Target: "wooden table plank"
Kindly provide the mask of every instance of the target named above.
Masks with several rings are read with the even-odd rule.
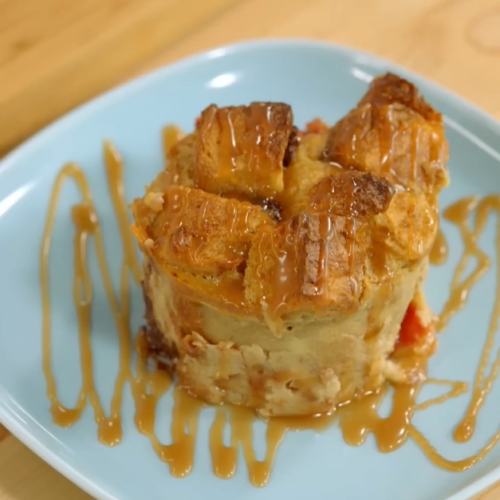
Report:
[[[0,444],[0,500],[91,500],[90,496],[86,494],[40,459],[15,438],[9,437]]]
[[[386,57],[442,84],[500,118],[500,29],[500,0],[303,0],[0,0],[0,155],[48,122],[80,103],[120,82],[197,51],[238,40],[261,37],[307,37],[349,45]],[[82,500],[90,498],[45,464],[0,426],[0,500]],[[500,484],[478,496],[473,500],[500,500]]]
[[[0,424],[0,443],[5,439],[6,439],[9,434],[7,430]]]
[[[0,7],[0,131],[0,155],[56,117],[97,94],[119,83],[139,64],[153,55],[161,48],[173,46],[189,33],[241,0],[213,0],[201,2],[197,0],[85,0],[81,1],[53,0],[11,0]],[[22,15],[29,6],[35,9],[35,15]]]
[[[322,0],[293,1],[275,0],[271,12],[261,19],[267,0],[254,0],[242,3],[179,43],[174,50],[168,49],[144,65],[143,70],[147,71],[184,56],[207,48],[240,40],[250,37],[302,37],[324,40],[355,47],[382,56],[430,78],[469,100],[496,117],[500,117],[500,93],[498,89],[500,76],[500,0],[479,0],[472,2],[465,0],[344,0],[340,1]]]

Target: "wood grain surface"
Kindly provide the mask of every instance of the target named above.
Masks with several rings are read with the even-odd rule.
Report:
[[[445,86],[500,118],[500,0],[158,0],[0,0],[0,156],[45,125],[82,102],[122,82],[196,51],[242,39],[268,37],[306,37],[346,44],[383,56],[407,67]],[[34,455],[0,426],[0,500],[82,500],[90,498]],[[477,496],[474,500],[500,500],[500,484]]]

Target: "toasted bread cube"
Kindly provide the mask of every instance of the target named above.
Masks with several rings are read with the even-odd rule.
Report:
[[[339,165],[344,168],[352,168],[365,171],[384,177],[396,186],[427,191],[431,193],[440,189],[449,182],[446,167],[448,152],[441,115],[428,104],[412,84],[392,74],[388,74],[374,79],[366,94],[355,109],[348,114],[331,129],[323,155],[323,160]]]
[[[333,216],[361,218],[372,216],[387,211],[395,190],[386,179],[371,174],[354,171],[344,171],[323,179],[312,188],[309,195],[310,209],[315,213],[321,213]]]
[[[274,224],[261,207],[231,199],[222,198],[199,190],[172,185],[163,193],[148,192],[144,198],[135,200],[132,207],[135,220],[134,232],[144,250],[156,260],[159,265],[184,269],[191,273],[198,272],[214,276],[230,270],[235,270],[246,260],[252,239],[258,228]]]
[[[293,127],[293,119],[291,106],[280,103],[253,103],[248,106],[229,107],[219,108],[213,104],[204,110],[197,124],[197,141],[195,171],[195,186],[203,190],[217,194],[234,195],[245,195],[251,199],[271,197],[283,190],[283,162]]]
[[[347,309],[353,305],[362,291],[361,279],[368,241],[367,224],[363,221],[358,221],[345,217],[331,217],[325,214],[316,214],[303,212],[275,228],[265,227],[255,239],[250,251],[245,274],[246,297],[251,303],[265,303],[266,314],[271,320],[279,318],[283,311],[317,311],[324,307]]]

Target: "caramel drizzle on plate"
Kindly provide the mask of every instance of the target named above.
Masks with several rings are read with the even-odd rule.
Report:
[[[438,228],[434,242],[429,255],[429,260],[432,265],[438,266],[443,264],[447,261],[449,252],[447,241],[441,228]]]
[[[163,445],[155,432],[162,423],[156,421],[156,409],[159,401],[171,387],[171,376],[160,366],[154,365],[148,357],[147,345],[142,334],[135,337],[136,363],[132,370],[132,337],[130,329],[130,280],[140,283],[141,273],[129,227],[123,185],[123,163],[111,144],[106,143],[104,150],[107,178],[124,250],[119,283],[119,294],[115,293],[105,253],[103,234],[88,182],[82,170],[75,164],[67,164],[57,176],[50,200],[40,256],[40,271],[43,317],[42,331],[43,347],[43,369],[54,423],[67,428],[78,421],[89,402],[93,410],[100,442],[110,447],[119,444],[122,438],[122,401],[125,385],[129,384],[135,405],[135,423],[138,430],[147,437],[161,460],[168,464],[172,475],[179,478],[188,475],[193,467],[199,417],[206,404],[191,397],[177,385],[173,390],[174,405],[171,421],[172,444]],[[346,443],[360,446],[370,433],[374,434],[379,449],[383,452],[395,451],[409,438],[413,439],[436,465],[452,471],[465,470],[481,460],[500,439],[500,430],[477,455],[455,462],[443,458],[411,422],[414,413],[459,396],[468,390],[465,383],[432,379],[421,382],[418,378],[413,385],[393,385],[393,410],[386,419],[379,416],[378,407],[388,392],[386,387],[345,404],[329,415],[303,417],[273,418],[267,421],[267,450],[264,460],[257,460],[254,447],[253,424],[257,417],[250,409],[226,405],[217,408],[209,437],[213,471],[216,476],[227,479],[235,474],[238,461],[238,449],[242,448],[251,483],[256,486],[266,485],[279,446],[288,431],[311,430],[318,432],[327,429],[337,418]],[[69,178],[80,190],[82,201],[71,209],[75,229],[73,298],[78,321],[78,335],[81,357],[82,385],[74,408],[65,407],[59,399],[52,364],[51,325],[51,305],[49,281],[49,257],[58,201],[64,184]],[[459,226],[465,245],[464,253],[456,271],[449,299],[437,323],[441,328],[465,305],[468,291],[489,268],[489,260],[476,244],[491,211],[500,212],[500,196],[481,199],[464,199],[445,211],[445,217]],[[93,372],[93,355],[90,340],[93,285],[87,262],[88,246],[93,241],[107,299],[114,317],[119,343],[120,362],[109,413],[105,411],[97,390]],[[467,415],[454,433],[457,441],[465,441],[472,436],[476,417],[498,372],[500,356],[486,376],[485,372],[500,313],[500,291],[498,289],[487,340],[478,369]],[[436,384],[448,386],[450,390],[443,395],[417,404],[417,397],[423,384]],[[462,280],[467,261],[472,256],[477,256],[479,264],[472,275]],[[427,359],[413,357],[409,359],[417,370],[425,371]],[[477,213],[474,228],[470,230],[466,222],[473,211]],[[224,445],[224,427],[230,425],[230,442]],[[164,141],[170,143],[170,135],[166,133]],[[444,236],[438,246],[443,247]],[[446,252],[435,250],[440,256]]]
[[[482,234],[491,214],[495,213],[500,217],[500,196],[492,195],[480,199],[476,197],[466,198],[457,202],[446,209],[443,216],[458,227],[464,244],[464,251],[454,273],[450,294],[437,323],[438,330],[444,329],[452,317],[465,307],[470,292],[473,287],[488,271],[491,266],[490,258],[479,246],[478,240]],[[488,364],[495,340],[500,316],[500,266],[497,262],[496,277],[496,287],[492,312],[485,342],[476,372],[472,390],[471,399],[464,418],[455,429],[454,437],[457,442],[465,442],[470,440],[474,433],[478,414],[497,377],[500,366],[500,350],[487,373]],[[500,220],[497,224],[496,247],[496,254],[500,257]],[[476,265],[470,274],[464,277],[467,266],[471,258],[475,258]],[[500,429],[485,448],[492,447],[500,440]],[[471,213],[475,215],[472,226],[468,225]]]
[[[47,385],[47,395],[51,405],[51,412],[55,423],[67,428],[78,421],[89,401],[93,408],[100,441],[108,445],[116,445],[122,438],[120,411],[123,385],[125,384],[129,364],[122,344],[125,337],[121,333],[125,325],[114,294],[110,273],[106,261],[103,236],[98,220],[88,182],[82,171],[75,164],[69,164],[62,169],[56,179],[44,231],[40,261],[43,320],[42,327],[43,349],[43,369]],[[67,408],[58,400],[55,377],[52,370],[51,317],[49,279],[49,262],[51,241],[59,197],[66,178],[74,180],[82,195],[82,202],[72,208],[72,218],[75,226],[74,247],[75,252],[74,265],[73,296],[78,321],[79,343],[81,360],[82,386],[74,408]],[[87,264],[88,237],[93,236],[100,271],[107,296],[115,319],[120,341],[120,368],[111,405],[110,418],[106,415],[97,392],[93,375],[93,359],[90,341],[90,319],[92,303],[92,283]],[[128,280],[122,280],[122,288],[128,292]],[[123,308],[127,309],[127,302]]]

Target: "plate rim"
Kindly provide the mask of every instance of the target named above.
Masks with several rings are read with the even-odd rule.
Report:
[[[435,96],[457,108],[463,108],[462,112],[472,116],[484,125],[500,134],[500,121],[483,109],[456,93],[412,70],[385,58],[354,47],[332,42],[300,37],[270,37],[247,39],[233,43],[220,45],[195,53],[154,69],[105,91],[77,106],[48,124],[17,146],[0,160],[0,179],[13,168],[22,169],[22,158],[41,143],[51,140],[51,136],[60,134],[65,128],[72,126],[98,110],[157,80],[168,78],[178,72],[204,62],[237,54],[244,55],[256,50],[284,50],[307,48],[328,52],[366,63],[375,69],[399,73],[417,83],[424,84]],[[0,422],[11,434],[51,467],[85,492],[99,500],[122,500],[68,462],[39,440],[15,418],[11,410],[1,402],[8,394],[0,387]],[[476,479],[460,490],[443,500],[467,500],[500,480],[500,465]]]

